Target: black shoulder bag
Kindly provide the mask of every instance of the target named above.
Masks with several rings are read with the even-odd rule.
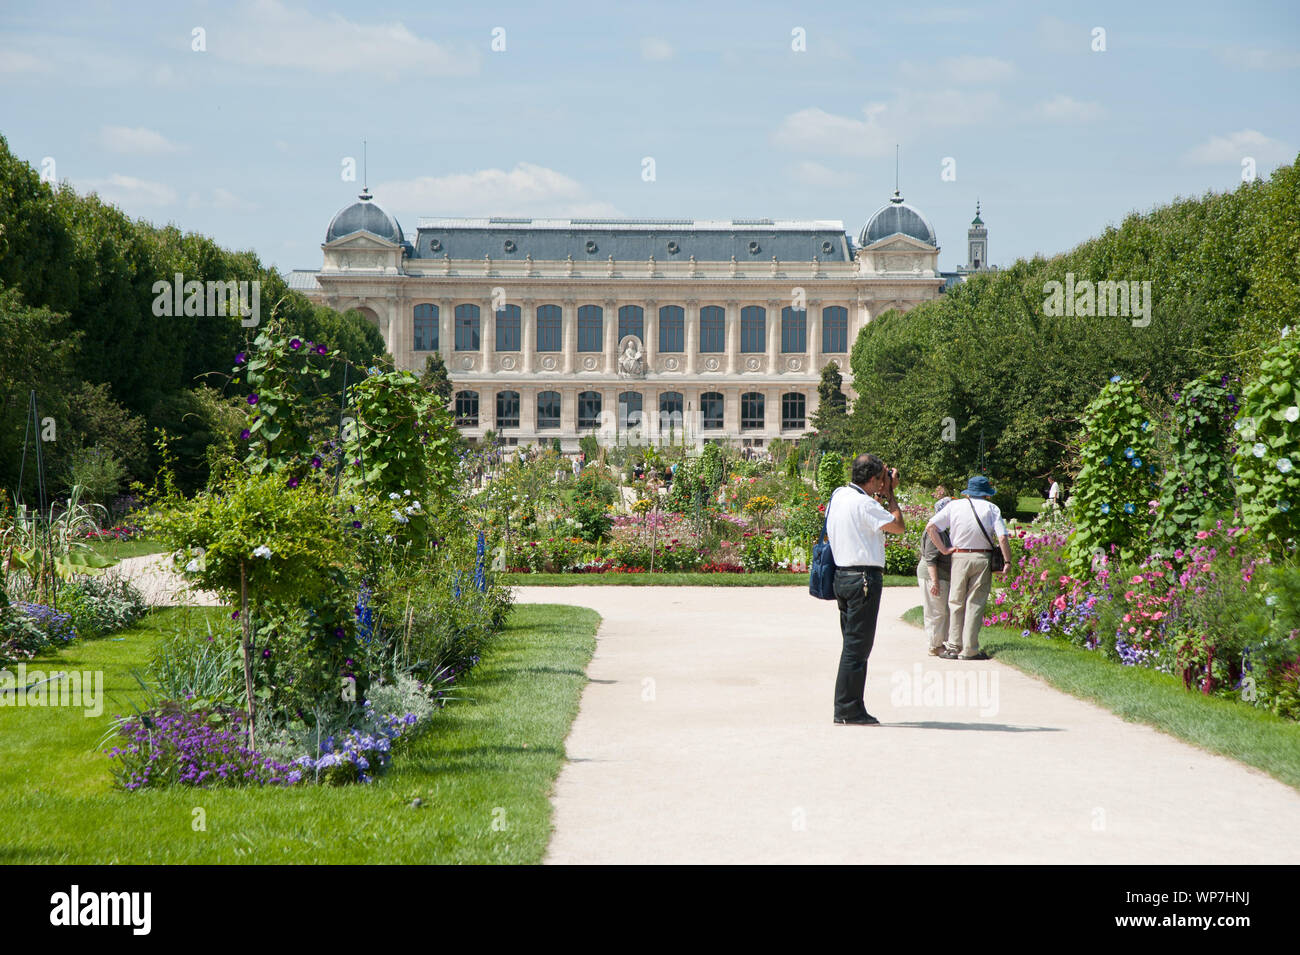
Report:
[[[971,498],[967,498],[970,505],[980,531],[992,548],[991,559],[991,570],[996,573],[1005,569],[1006,562],[1000,547],[994,542],[984,527],[977,511]]]

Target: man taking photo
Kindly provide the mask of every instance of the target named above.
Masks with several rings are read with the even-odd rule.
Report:
[[[841,725],[877,725],[880,721],[867,712],[864,700],[867,661],[873,646],[882,591],[885,559],[885,534],[904,534],[906,524],[894,494],[899,480],[897,469],[887,468],[881,459],[865,452],[853,460],[852,483],[836,490],[827,506],[827,536],[836,566],[834,589],[839,609],[843,646],[835,689],[834,722]]]

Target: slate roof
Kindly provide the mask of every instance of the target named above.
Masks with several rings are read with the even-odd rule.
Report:
[[[360,231],[365,231],[401,245],[404,239],[400,225],[395,218],[386,212],[363,192],[359,200],[339,211],[332,219],[327,230],[326,242]]]
[[[890,202],[876,211],[868,221],[859,238],[859,245],[866,246],[893,235],[902,234],[919,240],[934,247],[938,245],[933,227],[923,213],[904,202],[897,190]]]
[[[445,254],[455,259],[521,260],[530,255],[536,261],[565,261],[570,254],[576,262],[607,261],[611,254],[617,262],[646,261],[652,255],[660,262],[687,262],[693,254],[698,262],[729,262],[734,255],[739,263],[768,262],[774,257],[782,261],[851,261],[850,241],[840,220],[805,220],[738,219],[728,220],[567,218],[551,219],[494,217],[490,218],[423,218],[418,221],[414,258],[441,259]]]

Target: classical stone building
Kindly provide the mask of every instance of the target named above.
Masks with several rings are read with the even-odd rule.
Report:
[[[930,222],[896,192],[852,241],[840,221],[632,219],[422,218],[412,239],[366,192],[336,215],[326,231],[323,269],[292,272],[291,285],[335,310],[358,309],[378,326],[398,367],[422,370],[430,353],[441,352],[454,385],[456,417],[465,433],[478,438],[491,428],[512,444],[559,439],[566,450],[576,448],[579,436],[595,432],[604,441],[728,441],[756,446],[805,433],[816,407],[819,376],[827,362],[837,362],[851,387],[848,353],[861,326],[891,307],[904,310],[938,295],[945,283],[937,269],[938,244]]]

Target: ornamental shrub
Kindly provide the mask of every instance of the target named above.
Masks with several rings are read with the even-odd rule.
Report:
[[[836,489],[848,483],[848,474],[845,461],[838,453],[831,451],[824,453],[818,465],[816,483],[821,503],[826,503]]]
[[[1243,520],[1257,532],[1275,554],[1293,549],[1300,538],[1300,335],[1284,334],[1264,355],[1259,365],[1259,373],[1243,391],[1234,464]]]
[[[1166,460],[1152,530],[1152,539],[1167,552],[1190,545],[1196,532],[1212,525],[1215,515],[1231,508],[1234,495],[1229,464],[1231,454],[1229,425],[1238,410],[1235,395],[1230,392],[1231,379],[1216,372],[1191,382],[1175,395],[1167,432]]]
[[[1145,541],[1149,517],[1148,504],[1155,486],[1153,431],[1136,385],[1116,375],[1086,409],[1081,420],[1082,445],[1079,452],[1081,464],[1071,499],[1071,511],[1076,527],[1069,544],[1069,561],[1076,574],[1081,574],[1092,564],[1094,553],[1115,553],[1121,563],[1134,562]]]
[[[59,594],[60,608],[69,614],[76,632],[83,637],[93,637],[115,632],[127,628],[144,616],[148,608],[143,594],[125,577],[110,575],[99,577],[82,577],[64,585]]]

